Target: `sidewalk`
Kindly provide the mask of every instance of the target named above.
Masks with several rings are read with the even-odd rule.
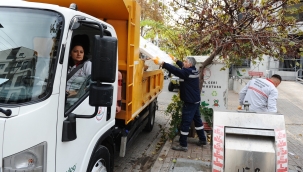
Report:
[[[279,97],[277,103],[278,109],[278,113],[283,114],[285,119],[285,124],[287,136],[288,156],[288,168],[290,172],[303,172],[303,136],[302,138],[303,130],[303,85],[295,82],[288,81],[284,81],[278,86],[279,93]],[[174,144],[178,144],[179,137],[176,137],[173,142],[167,141],[161,151],[156,161],[152,167],[150,172],[184,172],[182,171],[193,172],[197,171],[204,172],[211,172],[211,157],[212,149],[209,144],[202,147],[195,144],[198,139],[196,138],[188,138],[188,152],[175,151],[170,148]],[[233,92],[232,90],[229,90],[228,95],[228,110],[236,110],[238,105],[238,94]]]

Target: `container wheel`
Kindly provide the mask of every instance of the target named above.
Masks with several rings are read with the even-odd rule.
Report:
[[[168,86],[168,89],[171,93],[174,89],[174,85],[171,81]]]
[[[144,129],[145,131],[150,132],[152,131],[154,124],[155,120],[156,106],[155,102],[154,101],[150,104],[149,109],[148,121]]]
[[[88,172],[110,172],[110,154],[108,149],[104,146],[100,145],[97,149],[92,156],[90,163],[89,162]]]

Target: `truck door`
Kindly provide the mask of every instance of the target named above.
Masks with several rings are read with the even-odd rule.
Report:
[[[114,125],[114,115],[108,120],[106,119],[107,107],[99,107],[96,117],[86,119],[80,118],[76,118],[75,128],[76,126],[76,139],[67,141],[62,139],[63,123],[67,118],[69,114],[86,115],[92,115],[95,111],[95,107],[89,105],[89,86],[91,83],[90,77],[91,67],[91,56],[92,48],[94,47],[93,42],[94,35],[100,34],[100,29],[86,25],[82,25],[76,29],[70,30],[70,34],[67,41],[64,58],[63,75],[65,71],[66,78],[63,77],[61,81],[59,109],[59,115],[57,135],[56,166],[56,171],[76,171],[81,172],[86,171],[93,149],[101,136]],[[115,112],[115,108],[112,108],[111,112]],[[74,73],[73,76],[69,76],[69,73]],[[83,60],[80,59],[83,54]],[[75,72],[72,70],[78,70]],[[82,66],[78,68],[81,64]]]

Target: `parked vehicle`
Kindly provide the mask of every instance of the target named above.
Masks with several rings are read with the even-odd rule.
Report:
[[[172,92],[174,89],[179,89],[179,77],[175,76],[172,76],[170,79],[169,85],[168,86],[168,90]]]
[[[70,6],[67,1],[57,0],[32,0],[40,3],[21,1],[0,1],[0,38],[7,41],[0,44],[0,156],[0,171],[6,172],[13,171],[61,172],[70,171],[74,172],[95,171],[113,171],[115,151],[120,152],[120,156],[124,156],[126,148],[134,139],[141,130],[151,131],[153,127],[157,105],[157,98],[163,87],[163,70],[143,71],[144,63],[139,57],[140,7],[136,1],[128,0],[92,1],[74,0]],[[77,35],[86,35],[87,52],[92,64],[91,75],[82,81],[76,96],[70,97],[66,96],[66,84],[68,64],[72,39]]]
[[[169,77],[169,71],[168,73],[165,69],[164,74],[164,80],[167,80]]]

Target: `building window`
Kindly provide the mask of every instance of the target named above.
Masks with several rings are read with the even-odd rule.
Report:
[[[0,64],[0,69],[3,69],[5,65],[6,64]]]
[[[16,80],[14,87],[15,85],[15,87],[23,85],[22,84],[22,80],[23,76],[18,76]]]
[[[298,21],[296,22],[303,21],[303,12],[299,12],[301,13],[292,14],[288,14],[290,13],[286,14],[286,16],[291,17],[293,17]],[[285,7],[288,9],[298,9],[302,8],[303,4],[303,1],[302,1],[300,3],[293,5]]]
[[[22,61],[19,61],[16,65],[17,68],[21,67],[22,63]]]
[[[12,51],[10,53],[7,57],[7,59],[15,59],[18,52],[20,48],[14,48],[16,49],[12,49]]]
[[[237,64],[234,65],[234,67],[241,68],[250,68],[250,66],[251,60],[249,59],[244,59],[243,59],[241,64],[241,62]]]
[[[282,71],[296,71],[301,67],[296,64],[300,64],[300,59],[285,59],[279,63],[279,70]]]
[[[23,70],[27,68],[28,62],[29,61],[25,61],[22,66],[20,70]]]

